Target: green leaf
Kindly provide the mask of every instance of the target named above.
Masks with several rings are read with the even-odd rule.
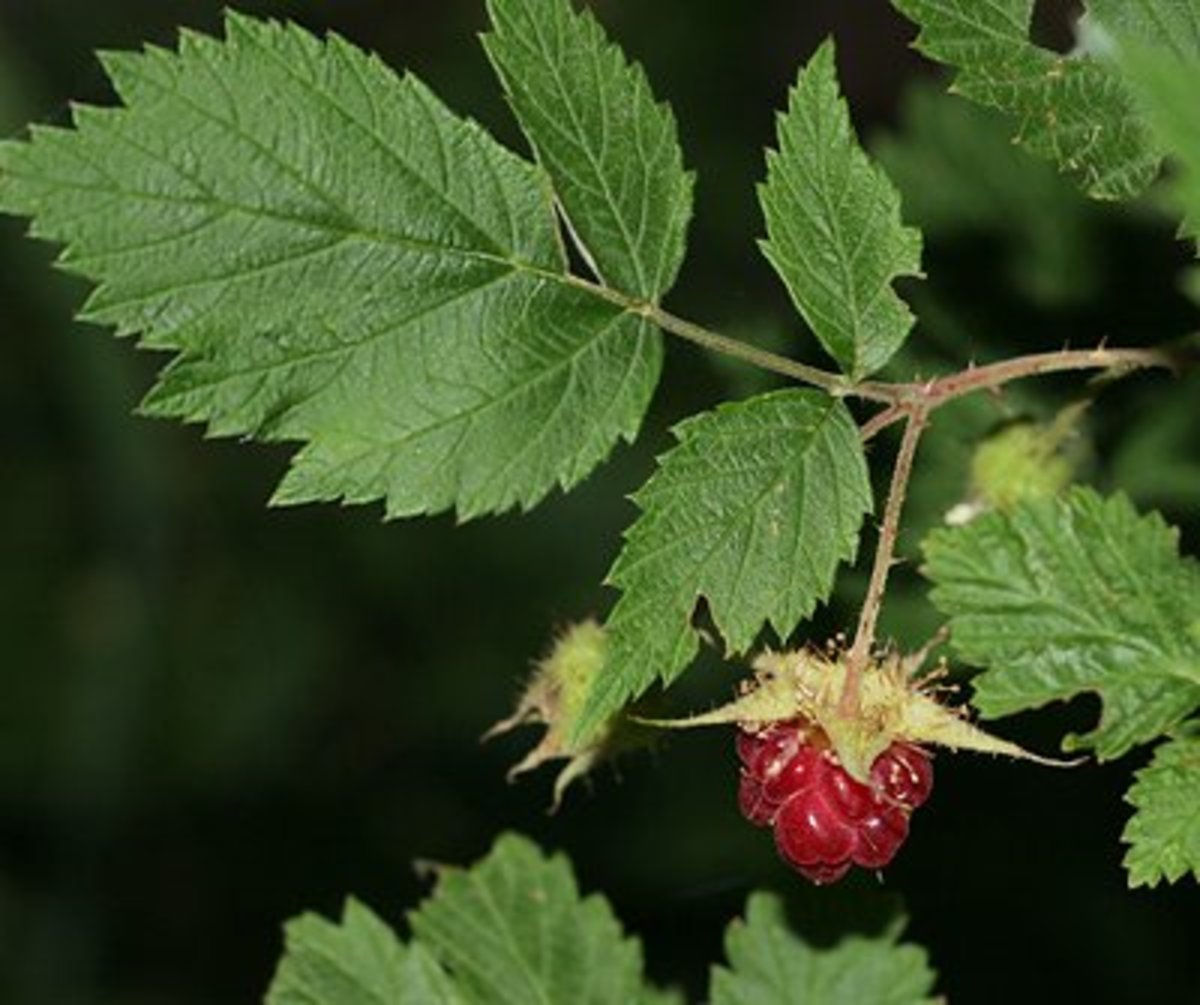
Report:
[[[1088,0],[1087,4],[1090,15],[1101,24],[1104,30],[1160,50],[1168,48],[1176,57],[1189,58],[1200,56],[1200,0]]]
[[[310,913],[288,923],[286,927],[286,951],[266,997],[267,1005],[456,1005],[463,1001],[435,960],[419,945],[405,947],[386,924],[363,905],[352,899],[347,902],[340,926]]]
[[[1019,124],[1016,138],[1033,153],[1048,158],[1064,170],[1078,175],[1085,189],[1096,198],[1128,198],[1140,192],[1156,175],[1159,158],[1123,85],[1105,64],[1084,53],[1064,57],[1031,44],[1029,30],[1035,0],[893,0],[893,5],[921,27],[915,46],[924,54],[957,69],[953,88],[960,94],[1012,116]]]
[[[623,593],[608,619],[608,659],[576,729],[583,735],[657,680],[670,683],[697,653],[698,636],[690,621],[698,599],[703,598],[731,653],[746,651],[766,621],[784,638],[830,593],[838,564],[855,556],[862,517],[871,507],[871,489],[857,429],[843,403],[818,391],[784,390],[728,405],[681,423],[673,432],[680,443],[660,459],[659,469],[633,498],[643,513],[626,534],[626,544],[608,578]]]
[[[1155,886],[1162,880],[1172,884],[1189,873],[1200,882],[1200,732],[1193,728],[1157,746],[1152,763],[1136,773],[1136,781],[1125,798],[1137,809],[1121,836],[1131,846],[1124,859],[1131,887]]]
[[[1133,36],[1121,35],[1119,39],[1118,64],[1133,90],[1156,138],[1164,150],[1176,158],[1181,170],[1172,181],[1174,198],[1186,220],[1185,231],[1193,238],[1200,237],[1200,114],[1197,110],[1197,95],[1200,91],[1200,40],[1192,39],[1186,44],[1172,46],[1173,52],[1140,42]],[[1200,13],[1193,10],[1190,16],[1200,24]],[[1183,26],[1179,26],[1180,37],[1184,37]]]
[[[666,104],[657,104],[641,66],[628,63],[589,11],[575,13],[569,0],[488,0],[494,31],[484,36],[484,43],[529,141],[553,181],[564,214],[584,256],[605,284],[656,302],[671,285],[683,260],[687,224],[691,214],[693,178],[683,167],[674,118]]]
[[[411,75],[400,79],[384,64],[334,35],[322,42],[301,29],[230,14],[224,42],[185,32],[178,54],[155,48],[103,58],[125,109],[75,108],[75,129],[34,128],[30,141],[0,144],[0,210],[34,217],[33,234],[68,245],[63,264],[99,283],[85,316],[141,335],[144,346],[179,352],[145,403],[149,413],[207,422],[211,433],[304,442],[275,498],[279,502],[385,500],[389,517],[456,509],[461,518],[535,504],[556,485],[572,487],[607,455],[619,437],[634,437],[661,368],[659,335],[644,322],[567,281],[549,186],[541,171],[504,150],[474,123],[457,118]]]
[[[856,141],[845,102],[839,93],[833,41],[827,41],[813,56],[790,93],[788,112],[778,119],[778,151],[767,152],[768,176],[759,193],[769,236],[761,247],[783,280],[795,304],[824,347],[852,379],[861,379],[883,366],[906,340],[915,319],[891,286],[899,276],[920,276],[921,233],[901,224],[899,195],[885,174],[869,160]]]
[[[961,659],[988,669],[975,679],[975,704],[986,717],[997,717],[1091,691],[1100,696],[1104,707],[1098,727],[1087,735],[1065,739],[1065,749],[1093,746],[1101,759],[1110,759],[1171,729],[1200,705],[1200,565],[1178,554],[1178,534],[1156,515],[1140,516],[1122,495],[1105,500],[1090,489],[1076,488],[1060,498],[1025,502],[1007,514],[989,513],[963,528],[937,531],[925,541],[926,573],[936,586],[930,597],[951,620],[952,642]]]
[[[598,896],[580,897],[569,862],[561,856],[546,857],[530,842],[514,835],[501,836],[490,855],[470,869],[442,868],[434,895],[409,917],[415,935],[455,977],[467,1002],[476,1005],[617,1005],[656,1000],[643,985],[641,949],[637,941],[625,937],[606,900]]]
[[[745,921],[735,921],[726,932],[726,949],[730,968],[713,968],[711,990],[712,1005],[926,1005],[934,1000],[930,997],[936,977],[922,948],[898,943],[902,922],[877,938],[849,936],[829,948],[814,948],[789,931],[782,902],[775,896],[759,893],[749,899]]]

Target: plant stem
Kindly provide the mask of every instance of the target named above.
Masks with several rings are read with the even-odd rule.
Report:
[[[659,305],[570,274],[566,282],[653,322],[661,329],[707,349],[743,360],[750,364],[826,391],[836,397],[851,397],[888,405],[863,427],[864,441],[917,409],[927,413],[952,400],[985,389],[999,387],[1011,381],[1050,373],[1089,370],[1133,370],[1155,368],[1178,370],[1197,361],[1195,349],[1174,352],[1171,348],[1062,350],[1017,357],[984,366],[970,366],[963,371],[927,381],[899,382],[865,381],[855,383],[848,378],[748,344],[669,313]],[[547,278],[563,281],[562,275],[545,273]]]
[[[1011,381],[1050,373],[1098,369],[1118,371],[1157,368],[1178,370],[1182,361],[1166,349],[1115,349],[1099,348],[1090,350],[1067,350],[1023,356],[980,367],[972,366],[960,372],[925,382],[894,384],[871,382],[859,385],[848,392],[851,396],[864,386],[870,391],[872,400],[881,400],[883,393],[896,394],[891,403],[862,425],[861,436],[864,442],[904,417],[914,405],[930,411],[956,399],[984,389],[998,388]]]
[[[641,313],[664,330],[708,349],[736,357],[759,367],[822,389],[837,397],[852,395],[882,402],[892,401],[888,392],[872,389],[864,392],[843,376],[819,369],[719,334],[671,314],[656,305],[647,304]]]
[[[856,384],[850,378],[762,349],[672,314],[654,303],[578,276],[544,272],[545,278],[568,283],[653,322],[662,329],[706,349],[734,357],[759,368],[814,386],[839,398],[856,398],[888,405],[863,427],[864,441],[918,409],[927,413],[957,398],[1027,377],[1087,369],[1111,369],[1115,371],[1161,368],[1176,372],[1199,361],[1195,348],[1123,349],[1063,349],[1054,353],[1035,353],[979,367],[972,365],[947,377],[891,383],[881,380],[863,380]]]
[[[874,643],[876,626],[896,548],[901,515],[919,441],[928,421],[929,405],[915,405],[906,407],[907,422],[894,466],[870,580],[854,639],[846,658],[846,678],[839,704],[839,713],[849,718],[858,712],[861,679]]]

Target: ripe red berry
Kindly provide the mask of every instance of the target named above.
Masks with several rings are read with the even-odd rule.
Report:
[[[780,856],[815,884],[831,883],[842,877],[852,865],[874,869],[888,865],[907,836],[911,812],[929,798],[933,782],[932,762],[922,747],[895,741],[871,766],[869,785],[857,781],[845,771],[824,734],[810,724],[799,720],[773,724],[759,731],[738,730],[737,750],[742,766],[739,782],[739,808],[745,818],[758,826],[772,826]]]
[[[922,749],[906,743],[893,743],[872,765],[871,778],[874,785],[897,803],[912,810],[924,803],[931,793],[933,782],[932,764],[929,755]]]

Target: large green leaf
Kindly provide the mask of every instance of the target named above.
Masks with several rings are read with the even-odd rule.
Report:
[[[833,42],[825,42],[802,71],[790,95],[788,111],[778,121],[778,151],[768,151],[768,179],[759,191],[769,236],[762,249],[784,281],[795,304],[825,348],[852,379],[861,379],[884,365],[905,341],[915,319],[891,286],[896,277],[920,275],[921,233],[901,224],[899,195],[883,171],[873,165],[856,141],[845,102],[839,93]]]
[[[934,581],[933,602],[951,618],[952,643],[965,661],[988,669],[975,680],[975,704],[986,717],[1000,716],[1090,691],[1099,695],[1104,706],[1098,727],[1086,735],[1065,740],[1068,749],[1091,745],[1102,759],[1117,757],[1134,745],[1155,739],[1200,706],[1200,565],[1178,554],[1178,535],[1156,515],[1139,516],[1125,497],[1103,498],[1081,487],[1060,498],[1024,502],[1007,514],[991,513],[962,528],[937,531],[925,541],[926,573]]]
[[[347,902],[340,925],[308,913],[286,925],[286,950],[266,998],[267,1005],[459,1005],[464,1001],[435,960],[419,945],[404,947],[392,930],[366,907],[352,899]]]
[[[636,940],[625,937],[607,902],[600,896],[580,897],[569,862],[560,856],[548,858],[526,839],[507,834],[499,839],[492,853],[470,869],[442,868],[434,895],[409,917],[415,937],[429,948],[451,973],[471,1005],[622,1005],[659,1000],[643,985],[641,949]]]
[[[684,171],[674,118],[666,105],[656,103],[642,68],[628,63],[619,48],[610,43],[591,12],[575,13],[569,0],[488,0],[494,30],[483,39],[528,139],[551,177],[565,216],[584,254],[604,282],[626,292],[656,301],[671,285],[682,261],[687,223],[691,213],[692,177]]]
[[[1200,882],[1200,732],[1195,727],[1158,746],[1151,764],[1137,772],[1136,781],[1126,798],[1137,809],[1123,832],[1123,840],[1131,845],[1125,857],[1131,886],[1156,886],[1160,881],[1175,882],[1189,873]]]
[[[746,651],[766,621],[785,637],[830,593],[838,564],[855,556],[862,518],[871,506],[871,490],[857,429],[843,403],[818,391],[784,390],[720,408],[682,423],[673,431],[680,443],[660,459],[659,470],[633,497],[643,513],[626,534],[626,544],[608,579],[623,592],[608,620],[608,661],[594,688],[577,731],[585,733],[658,680],[669,683],[685,669],[699,646],[691,615],[702,597],[732,653]]]
[[[713,1005],[915,1005],[933,1005],[931,995],[936,979],[924,951],[915,945],[899,944],[900,925],[878,937],[848,936],[829,948],[814,948],[788,929],[782,902],[775,895],[755,894],[749,900],[745,920],[732,923],[725,937],[729,968],[713,968],[711,998]]]
[[[392,517],[455,508],[462,517],[534,504],[556,485],[573,486],[607,455],[618,438],[634,436],[660,371],[660,338],[646,323],[567,281],[548,182],[541,171],[507,152],[473,123],[455,117],[414,77],[399,78],[381,62],[333,35],[324,43],[301,29],[230,14],[224,42],[185,32],[177,54],[152,47],[141,54],[110,54],[103,60],[126,108],[75,108],[73,129],[35,128],[30,141],[0,145],[0,210],[34,217],[33,233],[67,245],[64,264],[101,284],[87,306],[86,317],[142,334],[143,345],[180,353],[146,401],[147,412],[208,422],[211,433],[305,442],[276,497],[281,502],[384,499]]]
[[[1017,139],[1030,150],[1055,162],[1060,168],[1079,175],[1083,186],[1096,197],[1123,198],[1138,194],[1155,176],[1159,158],[1123,85],[1106,64],[1085,54],[1063,56],[1031,44],[1028,35],[1035,0],[893,0],[893,5],[921,27],[916,45],[923,53],[956,69],[954,88],[967,97],[1011,115],[1019,123]]]

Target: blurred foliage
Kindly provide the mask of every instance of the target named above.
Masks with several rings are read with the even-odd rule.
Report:
[[[1017,291],[1034,303],[1048,307],[1083,303],[1094,295],[1102,267],[1103,244],[1094,238],[1101,208],[1081,193],[1048,162],[1029,156],[1013,143],[1009,122],[996,113],[962,99],[948,97],[943,88],[931,82],[911,87],[901,104],[898,132],[881,138],[873,151],[905,194],[905,215],[931,239],[982,238],[995,240],[1003,271]]]
[[[559,815],[547,818],[548,777],[506,788],[502,775],[527,744],[520,736],[479,748],[477,736],[509,707],[529,664],[558,628],[612,603],[601,581],[634,510],[623,498],[647,476],[672,421],[758,387],[758,377],[712,364],[691,346],[669,345],[667,375],[645,436],[569,497],[556,497],[531,514],[454,527],[448,519],[382,524],[377,509],[266,510],[287,451],[203,440],[195,430],[131,417],[159,362],[69,319],[85,291],[50,268],[53,250],[23,239],[20,224],[0,220],[0,446],[6,489],[0,496],[0,620],[5,695],[0,707],[0,1000],[17,1004],[253,1001],[266,988],[285,918],[307,908],[331,913],[351,891],[393,920],[423,891],[413,860],[471,861],[507,826],[571,853],[584,886],[606,889],[627,925],[647,940],[652,978],[697,989],[749,887],[765,885],[796,896],[800,918],[824,918],[880,885],[865,877],[829,890],[802,891],[766,840],[737,816],[730,738],[717,732],[682,737],[569,794]],[[1196,328],[1196,307],[1174,290],[1188,253],[1157,213],[1088,204],[978,131],[957,162],[939,145],[962,111],[926,88],[897,119],[895,98],[922,69],[904,47],[906,27],[884,4],[602,2],[598,12],[676,108],[689,165],[699,170],[697,221],[672,309],[814,362],[822,356],[752,243],[764,231],[753,193],[777,109],[800,61],[835,27],[843,82],[864,135],[887,133],[914,171],[897,176],[913,221],[929,226],[925,281],[905,288],[921,320],[911,353],[891,369],[903,377],[1069,344],[1156,342]],[[1194,887],[1127,893],[1118,844],[1130,763],[1065,773],[963,757],[938,760],[938,791],[883,885],[907,899],[912,939],[929,947],[950,1001],[1186,1001],[1200,978],[1192,937],[1200,922]],[[0,4],[0,115],[8,132],[25,120],[62,121],[68,98],[107,101],[91,49],[171,41],[175,24],[215,29],[222,5],[206,0],[48,0],[25,4]],[[1200,547],[1197,384],[1141,375],[1102,389],[1084,424],[1095,460],[1084,475],[1105,490],[1118,484],[1183,527],[1188,548]],[[439,93],[517,146],[518,136],[473,35],[484,19],[476,0],[240,4],[339,31],[420,73]],[[1013,418],[1047,419],[1085,390],[1076,378],[1029,383],[940,412],[921,453],[902,546],[911,559],[922,534],[965,494],[974,443]],[[883,626],[898,638],[920,640],[935,626],[914,567],[899,569]],[[1012,738],[1043,752],[1093,711],[1078,703],[999,725]],[[738,672],[708,654],[668,697],[674,708],[692,709],[726,696]],[[818,640],[850,623],[865,580],[866,555],[810,629]],[[938,225],[923,164],[972,213],[970,227]],[[889,432],[871,447],[881,463],[895,448]]]

